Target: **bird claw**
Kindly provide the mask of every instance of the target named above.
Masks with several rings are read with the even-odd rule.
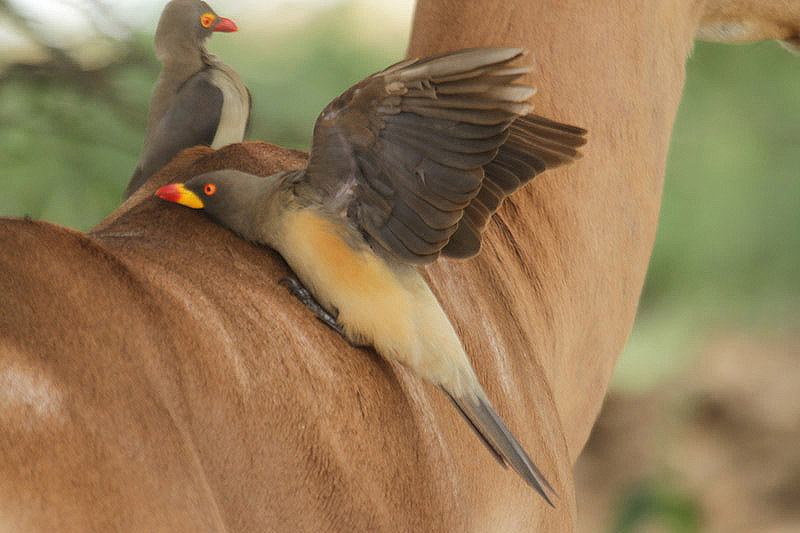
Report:
[[[309,290],[300,283],[296,278],[290,277],[280,279],[278,283],[286,287],[293,296],[294,296],[313,312],[318,320],[337,332],[353,347],[363,347],[363,345],[356,344],[349,339],[337,322],[338,312],[332,313],[326,310],[314,297]]]
[[[322,312],[328,314],[316,300],[307,288],[306,288],[295,278],[287,277],[282,279],[277,282],[281,285],[286,286],[290,293],[298,299],[305,305],[314,311],[318,315]]]

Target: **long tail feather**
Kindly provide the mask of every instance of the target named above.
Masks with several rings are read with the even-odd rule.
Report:
[[[547,492],[549,491],[556,495],[555,491],[538,468],[534,465],[530,458],[502,420],[498,415],[488,400],[477,395],[470,398],[460,397],[454,397],[445,388],[441,387],[445,393],[494,457],[504,466],[509,465],[533,488],[538,492],[551,507],[556,508]]]

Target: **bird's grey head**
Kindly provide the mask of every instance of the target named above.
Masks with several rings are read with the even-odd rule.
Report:
[[[205,2],[198,0],[172,0],[167,4],[162,12],[155,35],[155,50],[157,58],[163,63],[174,62],[188,62],[191,56],[205,51],[204,42],[215,31],[229,32],[237,30],[236,26],[231,20],[218,16],[214,10]]]
[[[278,175],[263,177],[236,170],[222,170],[202,174],[190,179],[183,184],[177,183],[168,185],[158,190],[157,195],[163,199],[198,209],[202,209],[220,224],[250,240],[259,240],[258,230],[261,221],[269,208],[269,200],[281,182]]]

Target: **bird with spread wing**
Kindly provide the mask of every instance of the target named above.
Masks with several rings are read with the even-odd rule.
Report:
[[[385,358],[402,363],[444,391],[500,463],[509,465],[552,506],[548,491],[554,491],[494,409],[478,379],[452,325],[415,265],[429,264],[441,256],[466,259],[479,253],[482,232],[505,198],[545,170],[573,161],[585,140],[585,130],[530,114],[533,88],[515,83],[531,67],[513,64],[526,53],[521,49],[480,48],[401,62],[363,80],[329,104],[316,121],[309,163],[305,169],[288,171],[264,178],[234,170],[215,171],[163,187],[156,194],[166,200],[201,210],[246,239],[273,248],[281,254],[302,283],[292,283],[294,292],[352,343],[371,345]]]

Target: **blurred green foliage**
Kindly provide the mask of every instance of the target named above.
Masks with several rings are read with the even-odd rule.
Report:
[[[245,42],[216,37],[213,46],[216,53],[234,67],[244,77],[253,96],[253,115],[248,139],[262,140],[288,147],[305,150],[309,148],[314,123],[318,115],[329,102],[348,88],[368,75],[402,59],[406,44],[400,39],[390,40],[378,47],[364,40],[353,31],[356,6],[345,3],[323,10],[301,27],[259,35],[258,39]],[[252,52],[243,53],[248,47]]]
[[[798,160],[800,141],[800,59],[773,43],[766,42],[744,46],[698,43],[688,66],[686,87],[673,132],[658,233],[636,324],[615,374],[615,384],[630,390],[642,390],[691,361],[694,341],[713,328],[786,328],[800,317],[800,166]]]
[[[672,533],[699,533],[702,529],[702,515],[698,506],[682,493],[665,483],[644,482],[631,487],[624,496],[617,511],[616,521],[612,529],[613,533],[631,533],[653,531],[660,531]]]
[[[58,77],[11,78],[0,81],[0,132],[0,165],[4,192],[0,197],[0,214],[14,216],[28,215],[82,230],[89,229],[111,211],[119,202],[122,190],[136,165],[146,123],[151,87],[160,67],[154,60],[151,64],[124,65],[114,70],[112,88],[118,100],[127,104],[122,110],[113,99],[100,98],[83,84]]]
[[[771,323],[800,310],[800,231],[798,216],[800,201],[797,156],[800,140],[800,60],[771,42],[737,47],[699,43],[688,65],[688,82],[673,136],[659,232],[637,324],[618,369],[615,383],[631,388],[646,387],[684,361],[695,335],[719,322],[758,326]],[[62,79],[4,79],[0,86],[0,160],[4,193],[0,194],[0,215],[28,215],[86,231],[114,209],[137,161],[143,135],[151,87],[160,68],[152,56],[152,36],[142,36],[136,44],[146,60],[117,68],[109,83],[121,105]],[[361,78],[403,57],[403,35],[376,43],[360,40],[353,30],[354,8],[345,4],[324,10],[304,25],[273,31],[247,32],[244,20],[240,34],[214,36],[208,47],[241,73],[255,98],[250,138],[306,150],[316,116],[332,98]]]

